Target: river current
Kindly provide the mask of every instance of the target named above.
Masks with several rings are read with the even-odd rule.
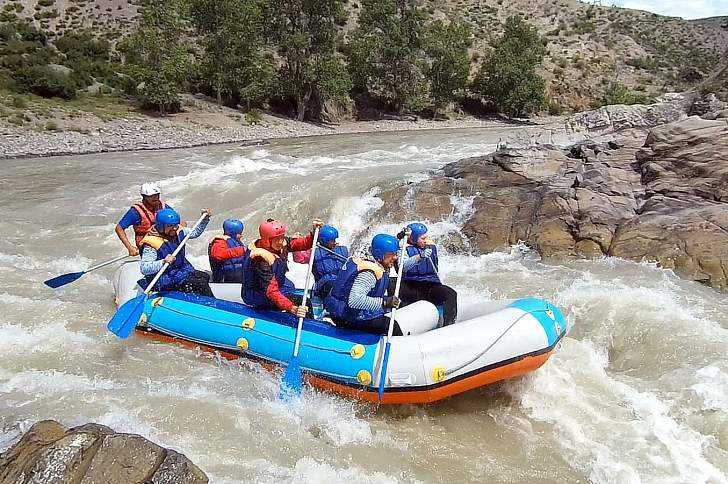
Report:
[[[318,216],[338,226],[342,242],[359,248],[373,233],[402,226],[378,222],[379,191],[395,182],[420,180],[446,163],[492,151],[500,137],[529,138],[520,127],[492,129],[367,134],[280,141],[257,147],[220,146],[194,149],[2,161],[0,185],[0,452],[8,447],[35,421],[51,417],[68,426],[94,421],[120,431],[136,433],[184,453],[210,476],[212,482],[470,482],[725,483],[728,475],[728,297],[651,264],[609,259],[547,264],[524,245],[491,254],[440,254],[441,275],[458,292],[463,316],[481,300],[539,295],[562,308],[570,320],[570,332],[548,363],[531,375],[464,394],[434,405],[379,408],[308,389],[300,403],[291,406],[276,401],[279,378],[246,361],[228,362],[208,354],[138,338],[121,341],[106,331],[105,324],[114,311],[112,288],[113,268],[98,270],[54,293],[41,282],[60,273],[76,271],[124,252],[112,230],[125,209],[137,199],[141,181],[159,180],[165,199],[189,220],[197,219],[201,207],[211,206],[215,211],[208,233],[190,244],[188,252],[197,268],[207,269],[207,243],[228,216],[246,221],[245,238],[253,240],[258,222],[270,216],[285,220],[292,230],[306,231],[311,217]],[[473,199],[453,197],[456,209],[447,219],[430,222],[433,238],[459,232]],[[299,281],[305,269],[299,265],[292,270]]]

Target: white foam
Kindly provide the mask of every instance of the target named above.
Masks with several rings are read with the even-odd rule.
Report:
[[[15,374],[0,385],[0,392],[5,393],[18,392],[27,393],[35,396],[50,397],[56,395],[75,394],[94,391],[105,391],[123,388],[114,382],[98,377],[88,377],[84,375],[77,375],[54,370],[28,370]]]

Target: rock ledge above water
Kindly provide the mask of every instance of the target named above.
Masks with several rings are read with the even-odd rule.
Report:
[[[43,483],[119,484],[138,483],[167,484],[186,483],[195,484],[208,482],[207,476],[185,456],[173,450],[164,448],[138,435],[118,433],[103,425],[89,424],[69,429],[52,420],[43,420],[33,425],[16,444],[0,456],[0,484]]]

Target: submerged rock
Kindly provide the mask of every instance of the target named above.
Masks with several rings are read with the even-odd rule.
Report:
[[[163,448],[138,435],[116,433],[110,428],[96,424],[88,424],[68,430],[55,421],[47,420],[34,424],[19,441],[0,457],[0,483],[65,483],[72,482],[85,484],[140,483],[208,483],[206,475],[183,455],[172,450]]]
[[[625,131],[608,143],[585,142],[565,149],[539,144],[524,148],[502,147],[487,156],[465,159],[445,166],[441,174],[419,184],[396,188],[382,194],[385,204],[382,210],[394,219],[403,217],[439,220],[452,214],[451,195],[473,196],[473,212],[462,228],[472,247],[483,253],[503,249],[522,241],[534,248],[545,258],[560,258],[613,256],[637,261],[653,260],[687,278],[722,288],[728,287],[728,121],[713,121],[692,117],[651,129],[645,141],[644,131]]]

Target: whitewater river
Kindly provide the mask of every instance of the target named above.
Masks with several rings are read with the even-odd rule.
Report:
[[[285,141],[259,147],[220,146],[188,150],[0,161],[0,452],[13,443],[34,421],[51,417],[69,426],[95,421],[121,431],[137,433],[186,454],[210,476],[212,482],[508,482],[723,483],[728,473],[728,300],[724,295],[652,266],[611,259],[555,264],[542,263],[537,255],[520,245],[502,253],[440,256],[443,278],[459,291],[463,314],[480,298],[500,299],[534,295],[547,298],[564,309],[573,327],[553,358],[533,375],[466,394],[435,405],[379,408],[308,390],[301,403],[290,407],[276,401],[278,378],[247,362],[229,363],[191,350],[137,338],[120,341],[104,329],[112,312],[112,268],[95,272],[55,293],[41,284],[46,278],[80,269],[123,252],[112,228],[125,209],[136,200],[141,181],[159,180],[167,201],[193,221],[205,205],[216,211],[208,234],[190,244],[189,252],[198,268],[207,268],[207,242],[226,217],[235,216],[247,221],[246,236],[252,238],[259,221],[271,215],[289,222],[289,227],[304,231],[313,215],[338,225],[342,242],[356,246],[379,229],[395,229],[395,225],[380,226],[378,190],[395,181],[420,179],[447,162],[491,151],[506,128],[497,129],[358,135]],[[471,199],[455,199],[457,210],[447,219],[431,225],[434,236],[457,232],[470,208]]]

